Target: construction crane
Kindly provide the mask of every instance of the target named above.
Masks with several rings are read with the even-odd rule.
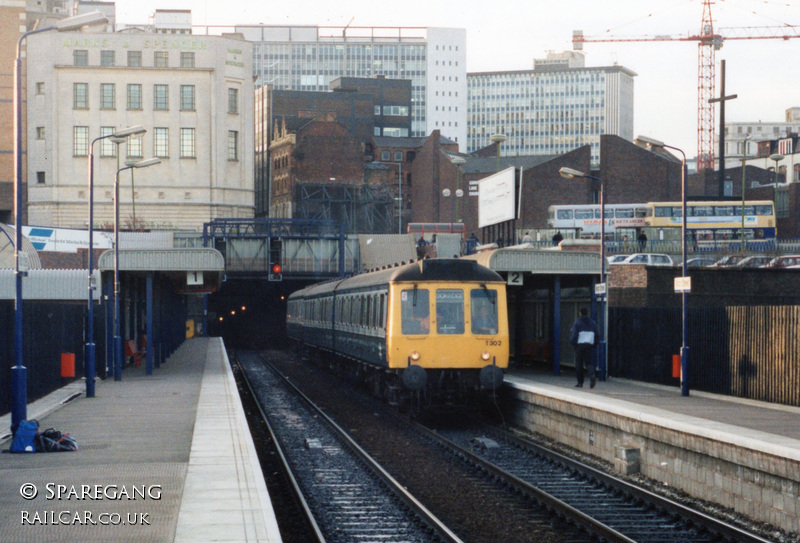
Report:
[[[714,105],[710,102],[715,96],[715,52],[720,48],[725,40],[780,39],[786,40],[800,37],[800,26],[790,25],[751,27],[724,27],[714,31],[711,7],[715,0],[703,0],[703,11],[700,32],[696,34],[617,37],[585,37],[582,30],[573,30],[573,50],[583,50],[583,43],[687,41],[698,42],[697,164],[698,171],[705,169],[713,169],[715,160],[713,148],[714,126]]]

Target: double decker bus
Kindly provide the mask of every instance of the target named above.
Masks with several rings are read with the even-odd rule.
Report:
[[[734,201],[695,201],[687,202],[687,234],[696,248],[724,248],[725,246],[738,245],[744,230],[744,238],[749,245],[757,243],[767,247],[776,240],[776,222],[773,201],[763,201],[746,201],[743,209],[742,204]],[[647,206],[647,215],[645,221],[651,239],[680,240],[680,231],[683,219],[681,202],[649,202]]]
[[[601,229],[600,204],[588,204],[582,205],[576,204],[574,205],[551,205],[548,209],[548,228],[564,231],[573,231],[576,238],[590,239],[599,238]],[[644,227],[647,210],[647,204],[605,204],[605,234],[607,239],[622,239],[622,235],[627,235],[630,239],[634,239],[636,229]]]

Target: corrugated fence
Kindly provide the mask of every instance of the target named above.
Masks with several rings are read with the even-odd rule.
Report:
[[[690,350],[689,381],[691,389],[795,406],[800,405],[800,306],[742,306],[693,308],[689,307],[687,344]],[[610,308],[609,313],[609,375],[668,385],[677,385],[680,379],[672,377],[673,357],[681,351],[681,308]]]

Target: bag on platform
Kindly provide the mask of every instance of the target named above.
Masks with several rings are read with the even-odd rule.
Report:
[[[45,430],[37,435],[37,450],[42,452],[78,451],[78,446],[77,441],[67,433],[63,433],[52,428]]]
[[[25,420],[20,422],[11,444],[10,452],[15,453],[32,453],[37,451],[36,444],[36,438],[38,433],[39,423],[35,420]]]

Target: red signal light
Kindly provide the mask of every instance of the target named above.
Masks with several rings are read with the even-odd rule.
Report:
[[[271,270],[273,274],[280,274],[282,270],[282,268],[280,264],[273,264]]]

